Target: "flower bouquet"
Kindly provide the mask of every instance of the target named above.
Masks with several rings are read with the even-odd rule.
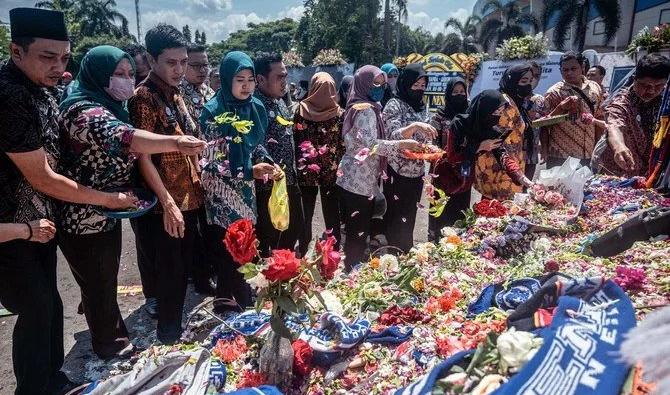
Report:
[[[651,30],[646,26],[638,32],[638,33],[631,42],[625,52],[629,55],[634,54],[640,50],[645,50],[649,53],[653,52],[657,52],[664,47],[670,46],[670,25],[666,24],[662,24],[655,27]]]
[[[301,60],[301,56],[300,55],[297,51],[291,50],[290,51],[284,52],[282,55],[283,61],[287,67],[295,67],[300,68],[305,67]]]
[[[548,42],[542,33],[535,35],[527,35],[523,37],[516,37],[505,40],[496,50],[497,57],[502,60],[531,59],[545,57],[548,52]]]
[[[313,66],[322,66],[343,65],[347,63],[346,59],[338,49],[323,49],[317,53],[312,62]]]

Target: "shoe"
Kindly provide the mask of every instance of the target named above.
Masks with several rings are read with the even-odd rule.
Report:
[[[158,317],[158,303],[156,298],[147,298],[145,303],[143,307],[145,311],[149,316],[149,317],[153,319],[157,319]]]
[[[54,378],[53,377],[49,386],[49,394],[62,395],[70,394],[71,393],[82,385],[81,383],[75,383],[70,380],[63,372],[59,371]]]

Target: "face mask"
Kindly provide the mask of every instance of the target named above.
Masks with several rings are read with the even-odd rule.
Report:
[[[527,84],[529,85],[521,85],[517,87],[517,93],[519,97],[523,98],[531,96],[533,92],[533,88],[531,84]]]
[[[452,108],[453,108],[454,112],[458,114],[463,113],[466,111],[468,105],[468,101],[466,96],[462,94],[457,94],[459,95],[452,95],[450,99],[450,103]]]
[[[131,98],[134,94],[135,81],[133,79],[129,79],[120,77],[116,77],[112,76],[109,82],[109,87],[103,89],[115,100],[118,101],[125,101]]]
[[[397,84],[397,77],[389,77],[388,82],[388,83],[391,89],[395,92]]]
[[[373,87],[369,93],[369,97],[372,101],[377,102],[381,101],[383,99],[384,95],[384,88],[383,86],[379,86],[377,87]]]

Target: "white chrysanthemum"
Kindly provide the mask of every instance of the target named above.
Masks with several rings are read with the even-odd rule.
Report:
[[[385,254],[380,257],[380,269],[383,271],[387,271],[394,272],[399,270],[399,263],[397,257],[393,255],[389,254]]]
[[[457,236],[458,234],[458,233],[455,228],[451,227],[445,227],[441,229],[441,235],[444,237],[453,236]]]
[[[500,335],[497,340],[497,346],[500,356],[500,361],[501,367],[505,370],[509,369],[512,372],[516,372],[532,358],[543,342],[542,338],[536,336],[531,333],[522,331],[517,331],[512,328]]]
[[[270,284],[266,277],[261,273],[259,272],[257,275],[248,280],[247,281],[254,290],[264,289],[265,288],[269,287]]]

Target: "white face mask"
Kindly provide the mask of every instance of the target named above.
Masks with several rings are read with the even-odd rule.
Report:
[[[104,88],[107,93],[115,100],[120,101],[125,101],[131,98],[134,95],[135,81],[136,80],[120,77],[111,76],[109,82],[109,87]]]

